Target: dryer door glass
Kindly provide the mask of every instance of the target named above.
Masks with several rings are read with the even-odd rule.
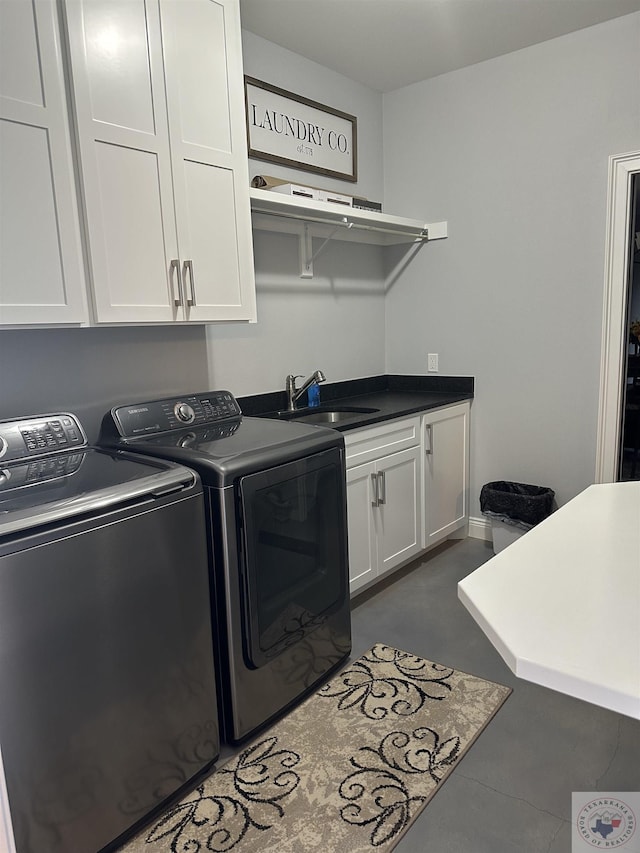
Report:
[[[241,532],[244,605],[243,609],[245,652],[249,665],[257,668],[278,656],[282,651],[323,626],[328,616],[343,605],[348,592],[348,572],[346,538],[346,497],[343,455],[335,448],[306,458],[244,477],[240,482],[243,528]]]

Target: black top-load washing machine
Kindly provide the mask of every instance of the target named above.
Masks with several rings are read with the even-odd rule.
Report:
[[[57,413],[0,422],[0,775],[4,767],[5,787],[0,776],[0,837],[14,836],[16,853],[93,853],[120,841],[196,777],[208,771],[219,752],[219,745],[202,488],[196,473],[181,466],[120,451],[89,448],[80,422],[70,413]]]
[[[243,416],[235,398],[228,391],[213,391],[117,407],[104,417],[100,443],[178,462],[197,471],[204,485],[212,588],[222,726],[226,741],[237,744],[277,717],[321,683],[349,654],[351,647],[346,518],[344,439],[339,432],[321,427]]]

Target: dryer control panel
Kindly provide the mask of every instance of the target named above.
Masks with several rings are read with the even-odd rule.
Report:
[[[40,416],[0,421],[0,465],[86,446],[87,442],[86,436],[80,423],[74,415],[67,413],[58,413]]]
[[[193,426],[211,425],[234,418],[240,418],[242,414],[239,405],[231,392],[222,390],[183,395],[182,397],[169,398],[123,406],[112,409],[103,421],[103,433],[113,437],[113,428],[117,429],[117,435],[123,438],[133,438],[182,429]]]

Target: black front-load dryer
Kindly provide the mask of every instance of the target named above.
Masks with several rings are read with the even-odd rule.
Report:
[[[242,416],[238,403],[228,391],[213,391],[116,407],[103,419],[100,443],[181,463],[197,471],[203,483],[207,516],[207,538],[211,572],[222,729],[228,743],[239,743],[275,719],[319,685],[347,657],[351,649],[350,608],[349,603],[344,439],[341,434],[328,428]]]

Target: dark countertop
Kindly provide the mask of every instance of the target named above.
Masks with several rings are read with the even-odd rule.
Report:
[[[471,399],[474,395],[474,377],[385,375],[334,383],[324,383],[320,384],[321,407],[326,409],[332,406],[349,406],[378,409],[371,413],[355,413],[349,418],[330,425],[334,429],[345,432],[352,429],[375,424],[394,418],[402,417]],[[287,408],[286,393],[283,391],[237,398],[243,414],[250,416],[276,418]],[[297,411],[308,413],[318,412],[318,409],[309,409],[302,406]]]

